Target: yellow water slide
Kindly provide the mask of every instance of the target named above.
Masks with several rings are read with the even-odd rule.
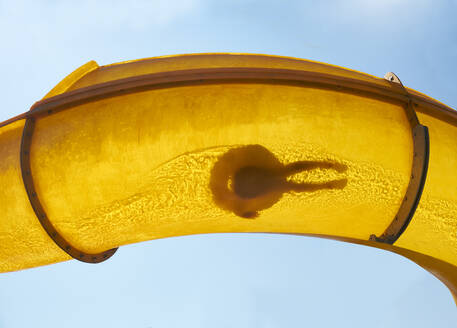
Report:
[[[144,59],[99,67],[95,62],[90,62],[70,74],[26,113],[0,124],[0,272],[13,271],[72,259],[95,263],[108,259],[119,246],[153,239],[194,234],[232,232],[265,232],[309,235],[377,247],[403,255],[432,272],[457,295],[457,113],[452,109],[418,92],[404,87],[394,74],[379,78],[339,67],[298,59],[259,55],[225,54],[198,54]]]

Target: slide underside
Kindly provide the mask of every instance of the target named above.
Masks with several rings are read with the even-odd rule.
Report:
[[[457,293],[457,115],[452,109],[426,96],[393,82],[338,67],[297,59],[258,55],[222,54],[205,54],[153,58],[99,67],[95,62],[90,62],[69,75],[27,113],[0,124],[0,272],[14,271],[67,260],[73,257],[93,263],[111,256],[117,246],[153,239],[194,234],[233,232],[263,232],[301,234],[334,239],[377,247],[401,254],[427,269],[444,282],[453,293]],[[413,118],[428,130],[429,139],[415,135]],[[390,228],[395,238],[382,238]],[[430,142],[428,149],[419,140]],[[396,217],[402,223],[395,228]],[[429,152],[416,155],[421,149]]]

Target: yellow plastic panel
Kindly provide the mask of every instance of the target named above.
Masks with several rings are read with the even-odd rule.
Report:
[[[62,252],[50,239],[39,223],[30,205],[22,182],[19,155],[20,144],[24,121],[21,120],[0,128],[0,198],[1,217],[0,224],[0,272],[10,271],[61,261],[70,257]]]
[[[457,193],[455,192],[457,184],[457,125],[451,121],[442,120],[419,111],[418,116],[422,124],[426,125],[429,129],[431,143],[430,148],[430,159],[427,179],[422,198],[413,220],[395,245],[414,250],[418,250],[422,253],[445,260],[457,266]]]
[[[92,102],[38,120],[33,141],[32,165],[38,193],[48,214],[58,229],[75,246],[89,252],[98,252],[118,245],[156,238],[197,233],[251,231],[296,232],[336,235],[367,240],[372,233],[381,234],[395,216],[409,180],[412,152],[410,129],[402,107],[377,100],[328,90],[290,86],[261,84],[225,84],[168,88],[138,93]],[[269,207],[259,211],[257,219],[250,220],[215,203],[215,192],[210,186],[213,179],[223,182],[224,174],[214,172],[215,165],[230,151],[237,151],[228,162],[227,177],[246,165],[270,168],[272,161],[261,159],[269,154],[279,162],[281,166],[302,161],[319,161],[323,163],[339,163],[340,167],[308,170],[288,177],[295,182],[337,182],[336,186],[311,192],[285,191]],[[247,203],[245,211],[254,211]],[[250,156],[256,159],[252,162],[246,162]]]
[[[308,71],[342,77],[355,79],[378,84],[384,86],[388,84],[385,80],[363,73],[332,65],[306,60],[296,58],[264,55],[248,54],[192,54],[173,56],[166,56],[129,61],[103,66],[96,70],[90,72],[74,84],[67,90],[72,90],[100,83],[141,75],[163,72],[182,70],[188,70],[197,69],[202,67],[209,68],[238,67],[288,69],[302,71]]]
[[[90,61],[77,69],[67,76],[60,82],[51,90],[46,94],[44,98],[52,97],[63,93],[69,90],[74,84],[91,71],[95,70],[100,66],[94,61]]]

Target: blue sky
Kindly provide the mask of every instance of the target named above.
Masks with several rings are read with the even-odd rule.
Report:
[[[73,261],[14,273],[0,274],[0,327],[307,327],[455,327],[457,312],[455,303],[444,285],[424,270],[400,256],[369,248],[313,238],[273,235],[224,234],[172,238],[123,247],[106,264],[90,265]],[[242,0],[72,1],[0,1],[1,78],[0,82],[2,101],[0,121],[24,112],[73,69],[92,59],[101,65],[126,60],[170,54],[208,52],[237,52],[260,53],[300,57],[342,66],[379,76],[389,71],[395,72],[405,84],[457,109],[457,0],[398,0],[272,1]]]

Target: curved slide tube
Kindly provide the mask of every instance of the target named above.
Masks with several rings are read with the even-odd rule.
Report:
[[[0,272],[14,271],[71,259],[94,263],[109,259],[118,246],[153,239],[194,234],[232,232],[262,232],[296,234],[328,238],[380,248],[403,255],[431,272],[457,294],[457,172],[457,115],[454,110],[418,92],[404,87],[394,74],[382,79],[339,67],[298,59],[259,55],[221,54],[199,54],[144,59],[100,67],[92,61],[70,74],[27,112],[0,124],[0,246]]]

